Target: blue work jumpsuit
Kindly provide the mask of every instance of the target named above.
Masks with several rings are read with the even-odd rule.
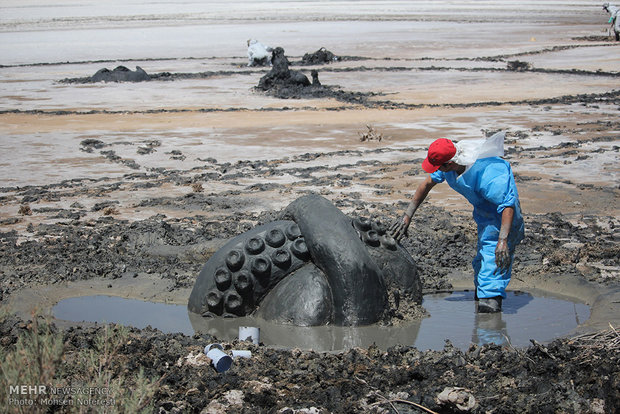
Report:
[[[478,236],[477,254],[472,263],[474,271],[474,281],[478,298],[487,298],[499,296],[506,298],[505,290],[510,280],[515,247],[524,237],[524,224],[514,177],[509,163],[498,157],[490,157],[477,160],[467,171],[460,175],[453,171],[446,172],[438,171],[431,174],[431,179],[436,183],[447,181],[451,188],[464,196],[474,206],[473,217],[477,224]],[[498,269],[495,262],[495,251],[498,241],[501,224],[501,214],[506,207],[514,207],[514,214],[513,221],[507,242],[511,260],[510,266],[504,270]]]

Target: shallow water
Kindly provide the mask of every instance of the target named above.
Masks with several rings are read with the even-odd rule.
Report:
[[[266,345],[327,351],[369,346],[374,343],[382,349],[398,344],[414,346],[421,350],[431,349],[438,350],[443,348],[447,339],[455,346],[465,351],[472,343],[478,344],[493,343],[518,347],[528,346],[531,338],[543,343],[567,334],[589,318],[590,311],[587,305],[570,300],[521,292],[509,292],[501,314],[476,314],[473,292],[466,291],[425,295],[423,305],[431,316],[422,320],[393,327],[366,326],[362,327],[299,327],[276,324],[250,317],[230,319],[206,319],[188,312],[186,306],[155,303],[109,296],[90,296],[70,298],[59,302],[52,310],[57,319],[76,322],[118,323],[143,328],[149,325],[167,333],[180,332],[190,335],[197,331],[211,334],[222,340],[237,339],[239,326],[256,326],[260,328],[260,341]]]

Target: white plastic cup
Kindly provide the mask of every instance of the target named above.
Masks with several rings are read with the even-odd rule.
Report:
[[[260,329],[257,327],[239,326],[239,340],[246,341],[250,341],[257,345],[259,344]]]
[[[232,357],[235,358],[251,358],[251,351],[247,350],[232,350]]]
[[[222,345],[218,343],[215,343],[205,346],[204,353],[207,354],[211,349],[216,348],[222,350],[224,349]]]
[[[232,362],[232,358],[227,354],[223,351],[223,347],[219,344],[210,344],[205,347],[205,353],[210,360],[211,358],[212,364],[215,368],[217,372],[224,372],[231,368]]]

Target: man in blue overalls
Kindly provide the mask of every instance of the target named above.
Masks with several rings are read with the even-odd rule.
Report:
[[[389,230],[396,240],[400,240],[407,232],[412,216],[434,186],[445,181],[456,191],[463,195],[474,207],[473,216],[478,228],[478,252],[472,263],[474,271],[474,280],[478,302],[478,312],[501,312],[502,299],[506,297],[505,290],[510,280],[515,247],[524,237],[524,227],[515,180],[509,163],[499,157],[503,152],[504,133],[499,133],[485,140],[471,140],[469,144],[465,141],[456,144],[448,139],[438,139],[430,145],[427,157],[421,166],[429,175],[418,187],[413,198],[402,219],[396,222]]]

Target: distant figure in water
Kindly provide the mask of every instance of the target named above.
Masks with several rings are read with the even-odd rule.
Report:
[[[610,14],[609,23],[611,24],[610,31],[612,27],[615,33],[615,38],[617,41],[620,40],[620,19],[618,19],[620,9],[617,5],[612,5],[609,3],[603,3],[603,9]]]
[[[464,140],[457,142],[444,138],[437,139],[429,146],[427,158],[422,162],[422,168],[429,174],[418,187],[409,206],[401,219],[396,221],[390,229],[391,236],[398,241],[406,235],[412,216],[434,186],[445,181],[456,191],[465,197],[474,206],[473,217],[477,224],[478,234],[477,254],[472,262],[474,273],[475,297],[478,302],[477,311],[483,313],[501,312],[502,299],[506,297],[505,290],[510,280],[515,248],[524,238],[524,226],[515,179],[509,163],[501,158],[504,154],[504,132],[500,132],[488,138]]]
[[[247,52],[248,60],[248,66],[266,66],[271,65],[271,58],[273,49],[270,47],[265,45],[254,39],[249,39],[247,42],[248,48]]]

